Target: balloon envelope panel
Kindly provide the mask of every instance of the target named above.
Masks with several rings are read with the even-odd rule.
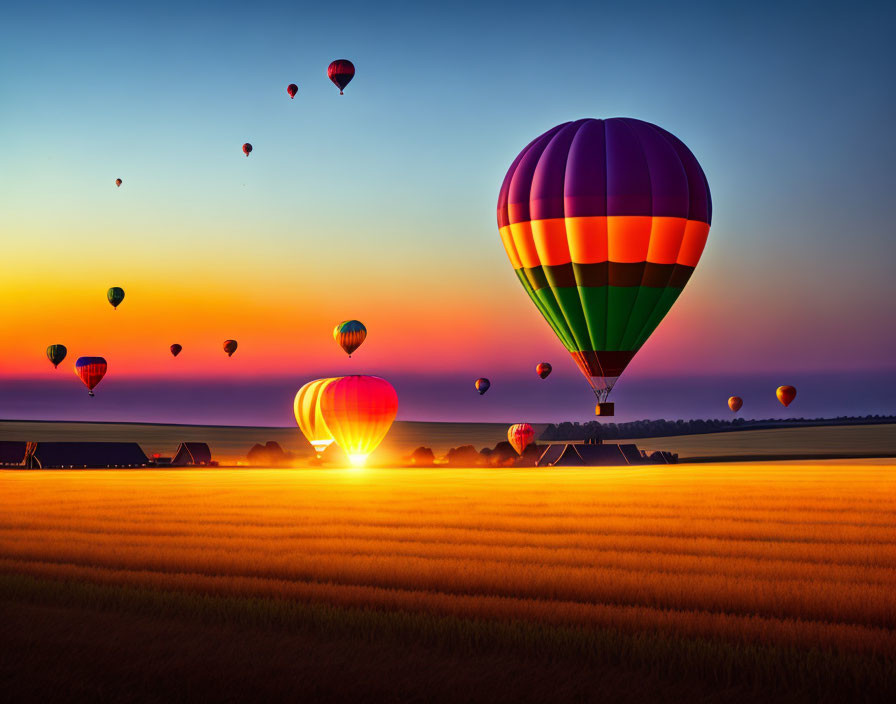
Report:
[[[294,413],[298,426],[306,438],[318,453],[322,452],[334,439],[325,422],[320,405],[321,394],[328,385],[336,380],[336,378],[325,378],[311,381],[304,385],[297,393],[294,400]]]

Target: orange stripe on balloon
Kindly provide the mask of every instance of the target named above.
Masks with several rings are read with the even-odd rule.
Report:
[[[607,218],[603,216],[591,216],[589,217],[571,217],[566,219],[566,227],[568,234],[568,244],[572,262],[577,263],[600,263],[608,260],[608,249]]]
[[[677,263],[694,268],[698,263],[706,243],[710,227],[707,223],[692,220],[688,220],[686,226],[684,236],[682,242],[681,249],[679,253]]]
[[[561,265],[571,263],[570,247],[567,229],[567,219],[561,218],[553,218],[551,219],[535,220],[531,222],[532,233],[536,248],[541,264],[545,266]]]
[[[688,221],[684,218],[668,217],[653,217],[652,226],[646,261],[659,264],[676,264]]]
[[[632,263],[646,261],[651,235],[653,218],[648,216],[607,217],[608,247],[608,257],[611,262]]]
[[[532,232],[531,222],[527,221],[510,225],[511,234],[522,266],[528,268],[533,268],[542,265],[535,244]]]
[[[509,225],[507,226],[501,227],[499,231],[503,245],[513,268],[516,270],[523,267],[516,249]]]

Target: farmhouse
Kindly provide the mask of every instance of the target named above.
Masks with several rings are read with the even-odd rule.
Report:
[[[212,466],[212,461],[211,452],[207,443],[197,442],[182,442],[179,447],[170,464],[173,466]]]
[[[143,467],[148,464],[148,458],[137,443],[129,442],[28,442],[23,460],[24,467],[32,469],[61,468],[78,468]]]

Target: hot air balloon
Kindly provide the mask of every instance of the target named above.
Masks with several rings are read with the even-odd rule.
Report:
[[[596,393],[598,415],[613,415],[613,405],[606,400],[617,379],[676,300],[696,266],[705,244],[711,223],[711,200],[708,184],[699,163],[686,146],[672,134],[652,124],[631,118],[602,119],[585,119],[558,125],[535,139],[513,160],[500,189],[497,212],[499,231],[507,253],[522,286],[571,355]]]
[[[47,347],[46,354],[49,360],[54,366],[54,368],[58,368],[58,366],[65,358],[67,354],[67,348],[61,344],[54,344]]]
[[[324,420],[320,407],[320,398],[323,391],[329,384],[337,380],[336,378],[324,378],[309,382],[299,389],[294,401],[294,414],[299,427],[319,457],[334,440]]]
[[[743,400],[737,396],[733,396],[728,399],[728,404],[730,409],[735,413],[739,411],[743,404]]]
[[[398,404],[397,393],[387,381],[379,377],[354,375],[336,379],[322,390],[319,403],[323,420],[338,445],[345,451],[354,466],[363,465],[368,455],[378,447],[388,431],[396,415]]]
[[[250,156],[249,155],[253,150],[253,146],[249,143],[244,143],[242,146],[242,150],[246,157]]]
[[[170,346],[170,351],[173,357],[177,357],[183,349],[180,344],[175,343]]]
[[[476,389],[480,395],[484,395],[490,387],[490,383],[489,379],[485,378],[479,378],[473,383]]]
[[[327,70],[327,76],[340,90],[340,96],[345,88],[355,75],[355,67],[351,61],[344,59],[339,59],[330,63]]]
[[[552,365],[547,362],[541,362],[536,367],[536,373],[542,380],[549,376],[552,370]]]
[[[227,353],[228,357],[232,357],[238,346],[237,341],[233,340],[226,340],[223,344],[223,350]]]
[[[363,343],[367,335],[366,327],[359,321],[355,320],[349,320],[339,323],[334,329],[333,336],[337,342],[349,356]]]
[[[122,179],[118,178],[115,180],[115,184],[118,188],[119,187],[122,185]]]
[[[287,86],[287,92],[290,98],[293,99],[297,93],[298,89],[298,85],[292,83]]]
[[[508,431],[508,441],[521,456],[534,437],[534,431],[529,423],[525,423],[511,425]]]
[[[75,374],[77,375],[88,389],[89,395],[91,397],[95,396],[93,389],[97,386],[104,376],[107,370],[107,363],[105,359],[101,357],[81,357],[76,360],[74,367]]]
[[[119,287],[113,287],[108,289],[107,294],[107,298],[110,304],[111,304],[115,310],[121,303],[125,297],[125,293],[123,289]]]
[[[790,405],[795,398],[797,392],[794,386],[787,385],[777,387],[776,395],[780,403],[787,407]]]

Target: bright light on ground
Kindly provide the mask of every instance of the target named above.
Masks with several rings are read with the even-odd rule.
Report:
[[[366,461],[368,455],[364,454],[350,454],[349,459],[353,467],[361,467],[365,465]]]

